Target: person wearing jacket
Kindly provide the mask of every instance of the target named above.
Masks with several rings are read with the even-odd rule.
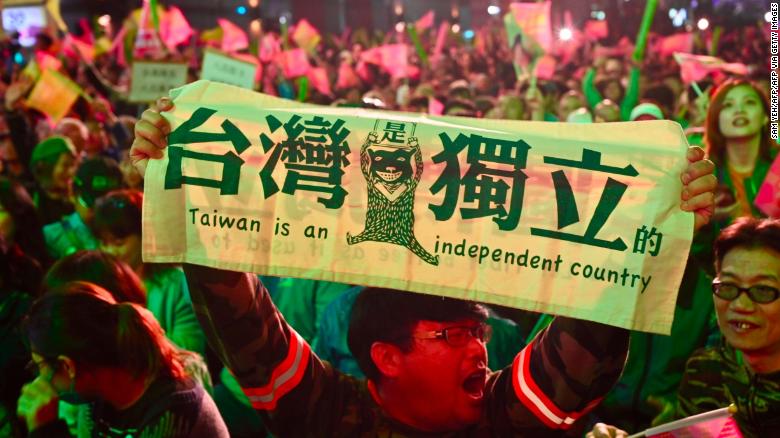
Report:
[[[717,278],[712,283],[714,301],[718,322],[724,341],[720,346],[698,350],[689,360],[678,393],[678,416],[683,417],[723,407],[733,403],[737,406],[736,421],[745,437],[769,436],[780,428],[780,300],[780,219],[766,219],[742,218],[722,231],[715,244]]]
[[[598,403],[620,375],[628,346],[628,331],[605,325],[560,317],[517,355],[512,365],[495,372],[488,371],[486,344],[490,334],[484,323],[487,311],[477,303],[376,288],[363,290],[353,307],[348,337],[349,346],[369,380],[356,379],[340,373],[314,355],[307,343],[286,323],[273,304],[265,288],[256,276],[188,265],[184,267],[196,312],[211,344],[234,375],[271,432],[278,436],[418,436],[423,435],[492,436],[552,434],[569,428]],[[681,179],[685,186],[681,208],[694,213],[696,228],[706,223],[712,211],[714,180],[711,162],[704,160],[701,148],[691,148],[688,153],[689,165]],[[136,126],[136,138],[130,154],[142,173],[149,158],[160,158],[171,126],[158,112],[172,109],[171,101],[163,98],[154,109],[147,110]]]

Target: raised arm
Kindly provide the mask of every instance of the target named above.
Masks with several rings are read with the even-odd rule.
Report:
[[[525,348],[518,354],[512,366],[502,371],[497,381],[495,403],[504,403],[504,409],[490,409],[497,414],[491,420],[500,435],[518,433],[530,427],[538,427],[540,423],[551,429],[566,430],[598,404],[617,381],[624,366],[627,354],[629,334],[627,330],[592,322],[562,317],[558,317]]]

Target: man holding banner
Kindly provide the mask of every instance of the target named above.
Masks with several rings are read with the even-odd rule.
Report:
[[[532,436],[567,429],[599,403],[621,373],[627,351],[628,332],[623,329],[578,319],[559,317],[517,356],[512,366],[492,373],[487,367],[486,342],[490,334],[484,323],[486,312],[484,306],[473,302],[373,287],[367,288],[355,302],[349,329],[349,346],[368,378],[367,382],[343,375],[318,359],[300,336],[285,322],[256,276],[192,265],[184,265],[195,309],[212,347],[236,377],[255,409],[259,411],[271,431],[277,436],[372,436],[446,434],[458,436]],[[682,175],[682,210],[694,213],[696,229],[708,222],[713,210],[714,188],[713,166],[700,148],[689,148],[687,155],[688,164]],[[172,126],[159,112],[174,109],[171,100],[159,100],[156,109],[147,110],[137,125],[131,156],[143,174],[149,158],[162,158]],[[399,150],[379,156],[396,164],[383,167],[378,177],[388,180],[405,179],[402,162],[410,159]],[[411,234],[394,238],[415,239],[406,246],[430,265],[440,263]],[[352,240],[383,231],[370,228],[370,217],[363,233],[347,237]],[[414,189],[416,182],[409,178],[403,187]],[[197,135],[223,135],[193,132]]]

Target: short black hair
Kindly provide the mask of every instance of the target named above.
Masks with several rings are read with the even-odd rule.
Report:
[[[371,347],[375,341],[394,344],[404,351],[408,351],[412,348],[411,332],[419,321],[451,322],[470,319],[480,322],[486,321],[488,314],[487,308],[475,302],[424,294],[414,293],[382,288],[368,287],[359,294],[352,308],[348,336],[348,347],[355,357],[361,369],[368,379],[378,381],[381,376],[370,355]]]
[[[733,224],[722,230],[715,242],[714,246],[715,254],[715,270],[719,273],[721,268],[723,259],[728,252],[736,248],[745,248],[749,249],[765,247],[771,249],[780,254],[780,219],[760,219],[749,217],[743,217],[736,220]]]

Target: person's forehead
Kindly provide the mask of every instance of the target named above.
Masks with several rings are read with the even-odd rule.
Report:
[[[415,328],[417,330],[423,331],[436,330],[441,330],[448,327],[459,326],[471,326],[476,325],[480,323],[478,320],[470,318],[465,318],[460,320],[452,321],[440,321],[422,320],[418,322]]]
[[[735,87],[728,91],[725,97],[726,99],[733,98],[752,96],[758,96],[758,92],[754,88],[746,84],[742,84],[744,85],[739,85]]]
[[[765,277],[771,279],[780,280],[780,253],[766,246],[758,246],[756,247],[737,247],[727,252],[724,256],[721,265],[720,276],[748,277]]]

